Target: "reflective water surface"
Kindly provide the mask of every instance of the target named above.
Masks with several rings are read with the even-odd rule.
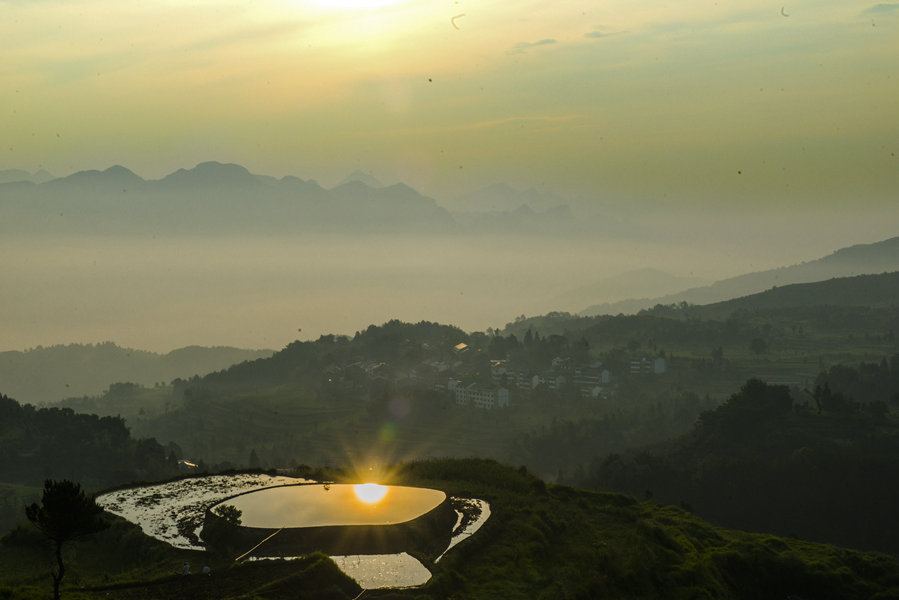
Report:
[[[353,555],[332,555],[331,557],[341,570],[356,581],[364,589],[413,587],[425,584],[431,577],[431,572],[415,558],[404,552],[395,554]],[[456,498],[456,502],[464,502],[476,508],[477,516],[466,525],[462,526],[463,514],[457,510],[457,514],[459,518],[449,545],[435,562],[439,561],[451,548],[476,532],[490,516],[490,506],[486,501],[474,499],[461,500]],[[252,557],[248,560],[270,560],[276,557]],[[286,556],[281,558],[291,560],[298,557]]]
[[[358,555],[336,556],[331,557],[341,570],[356,581],[364,589],[408,587],[422,585],[430,579],[431,573],[423,564],[413,557],[406,553],[385,555]]]
[[[282,486],[257,491],[230,499],[225,503],[234,506],[241,511],[241,524],[248,527],[271,528],[311,527],[341,525],[381,525],[401,523],[417,518],[436,507],[447,498],[445,493],[438,490],[401,486],[384,486],[383,497],[375,501],[361,489],[349,484],[334,484],[326,486],[316,485]]]

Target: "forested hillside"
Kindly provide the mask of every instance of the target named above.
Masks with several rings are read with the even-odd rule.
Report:
[[[81,482],[86,489],[94,490],[135,480],[150,480],[168,477],[177,473],[177,462],[171,452],[153,439],[133,440],[122,418],[74,413],[71,409],[37,408],[31,405],[22,405],[3,394],[0,398],[0,507],[0,531],[5,530],[23,517],[22,506],[33,499],[45,479],[69,479]]]
[[[899,475],[899,420],[893,411],[899,395],[899,354],[887,362],[829,369],[817,378],[814,390],[799,390],[751,379],[721,406],[703,413],[691,432],[661,445],[597,458],[589,474],[579,482],[598,489],[624,491],[687,507],[719,525],[898,553],[895,534],[899,525],[895,507],[899,502],[899,491],[894,483]]]

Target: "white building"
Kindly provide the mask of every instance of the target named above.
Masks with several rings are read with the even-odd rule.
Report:
[[[472,383],[466,386],[458,385],[455,388],[455,399],[457,404],[461,406],[466,406],[470,405],[479,409],[490,410],[496,407],[509,407],[509,390],[504,387],[496,388],[475,383]]]

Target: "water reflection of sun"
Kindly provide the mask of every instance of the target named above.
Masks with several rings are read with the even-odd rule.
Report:
[[[374,483],[354,484],[354,491],[359,500],[365,503],[372,504],[376,503],[383,499],[388,490],[387,486]]]

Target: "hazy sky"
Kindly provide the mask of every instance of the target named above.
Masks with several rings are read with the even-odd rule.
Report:
[[[402,180],[440,199],[498,180],[553,191],[576,201],[719,206],[803,204],[887,206],[899,190],[899,3],[849,0],[799,0],[785,5],[746,0],[510,2],[494,0],[222,1],[0,0],[0,125],[4,147],[0,168],[46,169],[57,175],[121,163],[148,179],[207,160],[237,162],[258,173],[314,178],[329,186],[357,167],[387,182]]]
[[[8,287],[0,309],[1,349],[104,340],[161,351],[192,343],[271,347],[327,332],[348,333],[391,318],[438,320],[471,329],[500,326],[521,313],[585,307],[556,305],[558,294],[633,268],[658,267],[682,276],[718,278],[817,258],[844,246],[899,235],[899,2],[836,0],[532,1],[528,0],[222,1],[0,0],[0,169],[47,170],[58,176],[121,164],[150,180],[209,160],[238,163],[259,174],[312,178],[329,188],[357,168],[387,183],[403,181],[452,209],[455,196],[498,181],[553,194],[581,215],[610,213],[655,234],[638,240],[514,240],[402,240],[318,241],[197,243],[191,240],[0,239],[0,278]],[[323,265],[321,256],[343,256],[341,264]]]

